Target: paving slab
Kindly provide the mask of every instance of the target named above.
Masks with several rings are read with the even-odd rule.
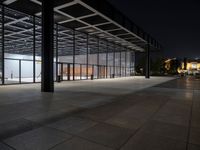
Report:
[[[189,150],[200,150],[200,146],[191,144],[189,144],[188,149]]]
[[[195,128],[200,128],[200,110],[196,111],[196,110],[192,112],[192,116],[191,120],[192,118],[191,122],[191,126]]]
[[[106,124],[99,124],[87,130],[80,133],[79,136],[97,143],[113,148],[118,148],[126,142],[131,135],[135,132],[134,130],[130,130],[123,128],[118,127]]]
[[[144,132],[139,132],[135,135],[124,145],[122,147],[120,150],[185,150],[186,148],[186,143],[174,140],[170,138],[153,134],[148,133]]]
[[[67,134],[54,129],[43,127],[42,128],[36,129],[19,135],[6,139],[4,142],[17,150],[47,150],[54,146],[71,138],[71,136]]]
[[[190,78],[181,78],[171,81],[174,78],[160,77],[154,77],[148,80],[144,80],[144,78],[129,78],[87,81],[80,81],[56,83],[56,90],[54,94],[50,93],[40,93],[40,84],[28,85],[19,85],[0,87],[0,135],[8,135],[10,137],[2,136],[3,146],[7,146],[19,150],[25,150],[68,149],[78,149],[82,150],[99,149],[146,150],[185,150],[188,144],[188,150],[194,150],[199,149],[200,143],[200,90],[200,82]]]
[[[7,145],[0,143],[0,150],[15,150],[12,148],[7,146]]]
[[[15,135],[21,133],[31,130],[37,127],[38,125],[30,121],[23,119],[20,119],[16,120],[8,122],[1,124],[0,125],[0,139],[4,139]]]
[[[190,130],[190,136],[189,143],[199,145],[200,147],[200,128],[193,128],[193,126]]]
[[[185,142],[187,141],[188,132],[188,128],[184,126],[177,125],[166,123],[161,122],[157,121],[150,121],[141,128],[141,131],[145,131],[144,132],[153,134],[166,137],[176,140],[182,141]]]
[[[101,145],[94,143],[84,139],[78,138],[74,138],[61,144],[51,149],[52,150],[112,150],[111,148]]]
[[[142,119],[134,118],[134,116],[130,115],[119,114],[119,115],[111,117],[111,118],[105,121],[106,123],[117,126],[124,128],[135,130],[139,129],[146,121],[147,123],[147,119]]]
[[[88,119],[84,118],[76,117],[69,117],[65,119],[63,119],[61,120],[53,123],[49,125],[48,126],[56,129],[64,131],[71,134],[77,134],[86,130],[89,128],[90,128],[96,125],[97,123]]]
[[[165,123],[173,124],[187,127],[189,126],[190,116],[191,115],[174,115],[162,113],[157,113],[157,115],[156,113],[152,119],[153,120]]]
[[[56,121],[63,118],[68,116],[70,114],[80,111],[80,109],[79,108],[75,108],[73,107],[69,109],[64,109],[53,111],[49,111],[41,113],[31,115],[23,117],[27,120],[29,120],[33,122],[41,124],[50,123],[54,121]]]

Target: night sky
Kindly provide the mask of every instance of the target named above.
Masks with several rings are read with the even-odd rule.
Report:
[[[134,22],[159,41],[164,48],[164,55],[167,57],[173,57],[184,58],[182,57],[195,58],[200,57],[200,0],[189,0],[185,1],[175,0],[108,0],[114,6],[124,14],[127,16]]]

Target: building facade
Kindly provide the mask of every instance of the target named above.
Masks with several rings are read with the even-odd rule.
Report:
[[[54,81],[58,80],[59,77],[62,80],[78,80],[120,77],[122,77],[134,75],[135,57],[135,51],[146,52],[146,48],[160,49],[161,47],[158,42],[140,28],[121,13],[104,0],[100,1],[78,0],[56,0],[53,5],[54,14],[53,35],[53,71]],[[43,50],[43,38],[49,38],[44,36],[43,28],[45,30],[44,22],[47,22],[43,18],[42,14],[45,0],[17,0],[13,1],[9,0],[2,0],[0,7],[0,77],[1,79],[0,84],[16,84],[41,82],[42,78],[42,71],[46,69],[42,68],[44,61],[42,56]],[[147,54],[147,60],[149,57],[149,50]]]
[[[200,60],[198,59],[194,60],[196,59],[188,59],[186,60],[181,62],[181,67],[178,69],[179,73],[184,73],[189,75],[193,75],[200,74]]]

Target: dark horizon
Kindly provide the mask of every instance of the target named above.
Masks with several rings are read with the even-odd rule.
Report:
[[[200,23],[199,16],[200,12],[199,5],[200,7],[200,2],[196,0],[186,1],[188,2],[176,0],[178,1],[167,0],[161,1],[157,0],[153,1],[143,0],[122,0],[124,1],[118,0],[107,0],[114,6],[127,16],[134,22],[141,27],[160,42],[163,47],[165,57],[176,57],[181,58],[185,57],[192,58],[200,58],[200,43],[199,45],[200,37]]]

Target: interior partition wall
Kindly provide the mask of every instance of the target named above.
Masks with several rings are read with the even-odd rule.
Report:
[[[54,29],[54,77],[55,81],[59,79],[68,81],[73,80],[98,79],[103,78],[110,78],[134,75],[135,54],[125,46],[120,45],[120,43],[115,43],[111,42],[106,39],[98,37],[59,25],[60,24],[55,24]],[[41,70],[42,28],[41,18],[35,16],[31,16],[8,8],[0,5],[0,80],[0,84],[11,84],[32,83],[41,82]]]

